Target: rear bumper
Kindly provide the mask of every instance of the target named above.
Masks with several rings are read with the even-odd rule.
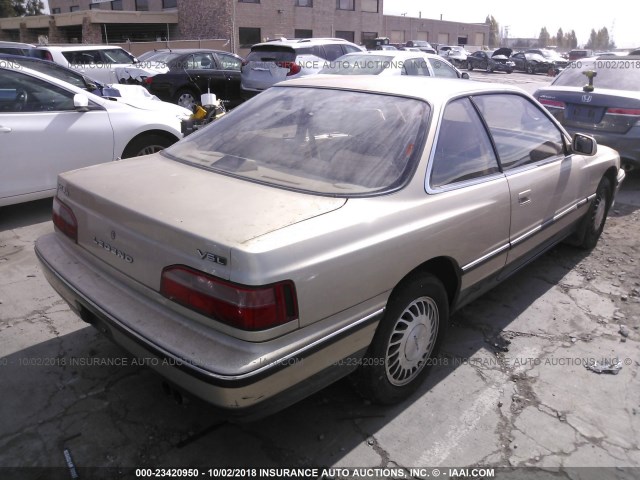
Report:
[[[250,419],[258,418],[282,409],[315,392],[353,371],[358,362],[351,360],[362,357],[372,339],[382,311],[375,311],[331,333],[295,339],[295,346],[274,357],[273,350],[282,351],[283,339],[254,343],[223,336],[199,324],[189,325],[185,318],[120,283],[75,251],[79,248],[57,234],[49,234],[37,239],[35,250],[47,280],[78,315],[108,337],[172,383],[234,416]],[[221,360],[234,354],[234,364],[253,367],[242,371],[229,371],[229,365],[223,365]]]
[[[617,174],[616,183],[614,187],[614,191],[613,202],[615,202],[615,198],[617,197],[618,192],[620,189],[621,185],[624,180],[626,176],[626,172],[623,168],[619,168]]]

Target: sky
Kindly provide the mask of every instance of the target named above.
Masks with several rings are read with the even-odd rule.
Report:
[[[492,0],[459,0],[438,2],[431,0],[384,0],[384,14],[397,15],[405,13],[409,16],[418,17],[421,10],[423,18],[439,19],[441,14],[443,20],[473,23],[483,23],[488,15],[492,15],[501,27],[508,27],[508,37],[538,38],[542,27],[546,27],[551,36],[555,36],[560,26],[565,33],[575,29],[578,40],[578,45],[582,45],[588,41],[591,29],[598,30],[606,26],[610,35],[618,48],[640,48],[640,31],[639,20],[640,6],[633,7],[634,0],[610,0],[600,3],[571,0],[538,0],[534,2],[507,2]],[[48,11],[47,0],[43,1]]]
[[[546,27],[551,36],[555,36],[560,26],[565,33],[575,29],[579,45],[587,43],[592,28],[597,31],[606,26],[610,35],[618,48],[631,48],[640,47],[640,6],[633,1],[609,0],[605,2],[566,0],[538,0],[534,2],[506,2],[490,0],[480,1],[461,0],[436,2],[432,0],[384,0],[384,15],[399,15],[405,13],[409,16],[418,17],[420,10],[423,18],[439,19],[441,14],[443,20],[473,23],[483,23],[488,15],[492,15],[501,27],[508,27],[508,37],[538,38],[542,27]]]

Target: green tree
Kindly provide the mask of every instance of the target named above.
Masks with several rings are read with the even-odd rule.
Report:
[[[11,0],[0,0],[0,18],[3,18],[16,16],[16,13],[13,5],[13,1]]]
[[[608,30],[605,26],[596,32],[594,29],[592,29],[589,40],[585,46],[587,48],[595,50],[609,50],[615,48],[615,42],[610,38]]]
[[[27,0],[24,4],[26,12],[25,13],[26,16],[35,16],[43,14],[44,6],[43,2],[40,0]]]
[[[489,33],[488,46],[491,48],[500,46],[501,38],[500,40],[499,24],[492,15],[488,15],[485,20],[485,24],[489,25]]]
[[[550,36],[546,28],[547,27],[543,27],[540,32],[538,42],[540,47],[545,47],[549,44]]]
[[[567,48],[573,49],[577,48],[578,43],[577,36],[574,30],[573,30],[568,34],[567,35],[567,40],[565,44]]]
[[[42,0],[0,0],[0,18],[9,17],[43,15],[44,5]]]
[[[592,28],[589,39],[585,46],[587,48],[591,49],[595,49],[597,44],[597,33],[594,28],[593,30]]]
[[[564,46],[564,42],[565,36],[563,31],[561,27],[557,30],[556,39],[555,43],[558,48],[563,48]]]

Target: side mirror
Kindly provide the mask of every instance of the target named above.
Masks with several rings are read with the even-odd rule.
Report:
[[[79,93],[74,95],[73,100],[74,104],[74,108],[79,112],[86,112],[90,109],[88,107],[89,103],[89,100],[87,96],[83,94]]]
[[[468,73],[467,72],[463,72],[461,75],[461,78],[464,79],[469,79],[470,77]]]
[[[591,136],[579,133],[576,133],[573,138],[572,143],[572,151],[575,153],[579,153],[584,155],[593,156],[597,151],[597,143],[595,139]]]

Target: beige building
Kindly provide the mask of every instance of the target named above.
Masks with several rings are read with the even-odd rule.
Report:
[[[466,45],[479,47],[487,44],[489,31],[488,25],[481,23],[475,24],[401,16],[393,16],[385,15],[384,20],[384,27],[385,35],[389,37],[391,43],[404,43],[410,40],[422,40],[441,45]]]
[[[0,39],[35,43],[40,40],[52,43],[117,43],[143,41],[165,41],[185,39],[227,39],[225,48],[244,55],[252,44],[275,38],[316,37],[340,37],[362,45],[379,36],[391,37],[391,43],[403,43],[409,40],[422,39],[437,43],[479,45],[485,44],[489,28],[483,24],[469,24],[428,19],[383,15],[383,0],[48,0],[52,15],[0,19]]]

